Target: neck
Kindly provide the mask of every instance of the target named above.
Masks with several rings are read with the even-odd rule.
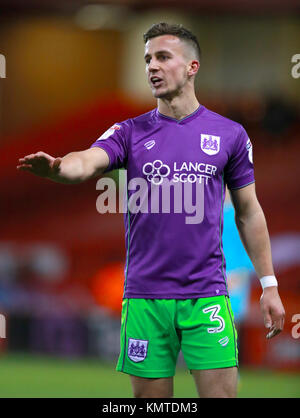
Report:
[[[180,96],[180,95],[170,98],[158,98],[158,110],[161,114],[180,120],[193,113],[199,107],[199,103],[196,97],[194,92],[188,96],[187,94]]]

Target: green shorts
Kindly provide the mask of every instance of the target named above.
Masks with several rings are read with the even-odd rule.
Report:
[[[226,295],[203,298],[182,300],[168,299],[124,299],[122,303],[122,317],[120,341],[121,348],[116,370],[136,376],[153,378],[166,377],[171,377],[175,375],[176,364],[178,355],[181,349],[188,369],[193,370],[222,368],[238,366],[237,336],[233,320],[233,315],[229,299]]]

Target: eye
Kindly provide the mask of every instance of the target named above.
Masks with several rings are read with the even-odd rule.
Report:
[[[161,61],[164,61],[169,58],[168,57],[167,55],[160,55],[159,58]]]

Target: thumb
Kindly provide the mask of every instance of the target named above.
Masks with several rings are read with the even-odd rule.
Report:
[[[52,164],[52,168],[55,172],[58,171],[60,165],[62,160],[62,158],[58,157],[57,159],[56,157]]]

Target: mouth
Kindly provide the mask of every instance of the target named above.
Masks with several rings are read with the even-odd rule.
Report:
[[[150,79],[151,85],[156,88],[159,87],[160,87],[160,86],[163,82],[164,81],[160,78],[156,76],[152,76]]]

